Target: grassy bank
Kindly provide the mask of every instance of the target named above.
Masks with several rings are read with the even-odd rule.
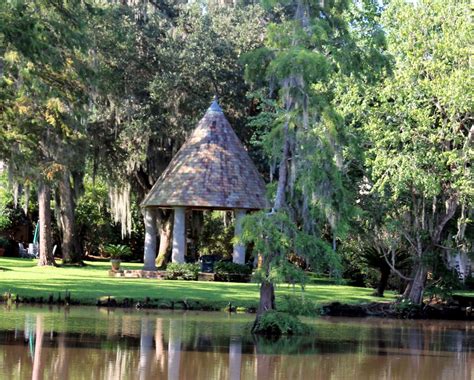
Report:
[[[108,276],[109,262],[86,262],[87,267],[36,267],[36,260],[9,258],[0,258],[0,290],[2,294],[9,292],[20,297],[35,298],[43,297],[46,301],[52,293],[56,301],[60,293],[63,300],[66,291],[70,292],[72,300],[88,305],[95,305],[98,298],[111,296],[118,300],[131,297],[135,302],[144,300],[148,297],[158,305],[162,302],[180,301],[184,300],[196,302],[216,308],[224,308],[229,302],[238,307],[249,308],[256,307],[259,295],[258,285],[253,283],[233,283],[161,280],[130,278],[116,278]],[[388,291],[385,298],[372,297],[373,289],[368,289],[341,285],[313,284],[307,285],[304,297],[317,305],[322,305],[336,301],[343,303],[352,304],[380,301],[390,301],[394,299],[394,294]],[[283,302],[285,295],[302,294],[297,286],[295,292],[292,287],[283,284],[278,286],[276,291],[277,305]],[[122,263],[124,269],[141,269],[143,264],[131,263]]]

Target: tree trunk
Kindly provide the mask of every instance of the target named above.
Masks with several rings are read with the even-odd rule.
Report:
[[[62,236],[62,245],[63,263],[82,263],[82,251],[78,233],[77,233],[76,228],[74,208],[74,202],[70,179],[70,175],[69,170],[66,169],[62,174],[61,180],[59,183],[59,196],[60,200],[59,211],[60,221]]]
[[[260,294],[259,305],[257,311],[255,320],[252,328],[252,332],[255,332],[257,326],[261,317],[267,312],[275,309],[275,300],[274,285],[270,282],[266,280],[261,282],[260,290]]]
[[[408,285],[406,290],[404,294],[404,298],[409,299],[413,304],[421,305],[423,300],[423,296],[427,274],[427,270],[423,266],[421,263],[418,263],[414,271],[413,279]]]
[[[382,297],[384,296],[384,292],[386,288],[390,274],[391,270],[389,266],[387,264],[386,266],[382,266],[380,269],[381,275],[378,285],[375,295],[378,297]]]
[[[40,240],[39,249],[40,255],[38,263],[39,266],[52,265],[56,265],[52,254],[51,243],[51,217],[50,200],[51,194],[50,187],[41,179],[39,183],[38,194],[39,214],[40,236]]]
[[[280,163],[279,170],[279,175],[276,194],[275,198],[274,209],[278,210],[285,206],[286,200],[286,187],[288,180],[288,161],[290,157],[289,130],[289,126],[287,121],[284,126],[284,130],[283,153]]]
[[[168,213],[160,212],[160,222],[159,229],[160,237],[158,255],[155,262],[157,269],[163,268],[169,260],[170,252],[169,246],[170,247],[172,231],[172,225],[171,220],[172,213]]]
[[[275,309],[275,299],[274,286],[272,282],[266,281],[262,281],[260,289],[260,298],[259,305],[257,311],[257,318],[264,314],[267,311]]]

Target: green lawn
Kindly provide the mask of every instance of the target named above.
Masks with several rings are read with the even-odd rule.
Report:
[[[117,299],[132,298],[136,301],[143,300],[147,297],[164,301],[178,301],[182,300],[197,301],[207,304],[223,307],[230,302],[235,306],[246,307],[253,307],[257,305],[259,293],[257,284],[251,283],[233,283],[161,280],[132,278],[117,278],[108,276],[109,262],[86,262],[87,267],[38,267],[35,260],[11,258],[0,258],[0,290],[2,294],[7,292],[24,297],[47,297],[53,292],[55,300],[61,292],[63,299],[65,291],[70,291],[72,300],[77,300],[84,304],[95,304],[98,298],[111,296]],[[377,301],[390,301],[394,299],[394,294],[388,291],[385,298],[371,297],[372,289],[361,288],[341,285],[329,285],[323,284],[306,285],[305,297],[320,305],[336,301],[343,303],[361,303]],[[284,294],[293,294],[292,288],[282,284],[277,287],[277,304]],[[143,264],[133,263],[123,263],[122,267],[126,269],[140,269]],[[300,294],[298,286],[295,293]]]

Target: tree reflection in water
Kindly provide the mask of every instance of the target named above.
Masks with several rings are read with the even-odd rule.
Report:
[[[34,354],[32,374],[32,380],[39,380],[43,379],[43,370],[44,362],[42,359],[43,334],[43,314],[36,314],[36,323],[35,328],[36,332],[35,335]]]
[[[239,380],[241,377],[242,348],[242,344],[241,337],[237,336],[231,336],[229,346],[229,376],[228,376],[230,380]]]
[[[171,319],[169,325],[169,331],[168,354],[168,380],[178,380],[180,372],[181,346],[181,338],[182,334],[181,329],[181,320]]]
[[[153,347],[153,323],[151,319],[147,316],[143,317],[141,322],[140,341],[140,356],[138,372],[140,380],[145,380],[150,372],[150,365]]]
[[[246,333],[251,316],[227,316],[216,313],[191,313],[116,311],[98,311],[94,309],[72,309],[68,316],[57,310],[49,311],[42,309],[0,311],[0,379],[7,379],[146,379],[150,378],[171,379],[325,379],[329,378],[378,379],[472,379],[471,365],[474,347],[474,326],[468,322],[432,321],[406,321],[371,319],[349,319],[333,318],[316,320],[315,336],[283,338],[275,340],[252,336]]]

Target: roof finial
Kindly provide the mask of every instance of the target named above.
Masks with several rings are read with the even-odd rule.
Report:
[[[208,112],[218,112],[222,113],[223,112],[218,102],[218,98],[217,94],[215,94],[214,99],[209,108],[208,107]]]

